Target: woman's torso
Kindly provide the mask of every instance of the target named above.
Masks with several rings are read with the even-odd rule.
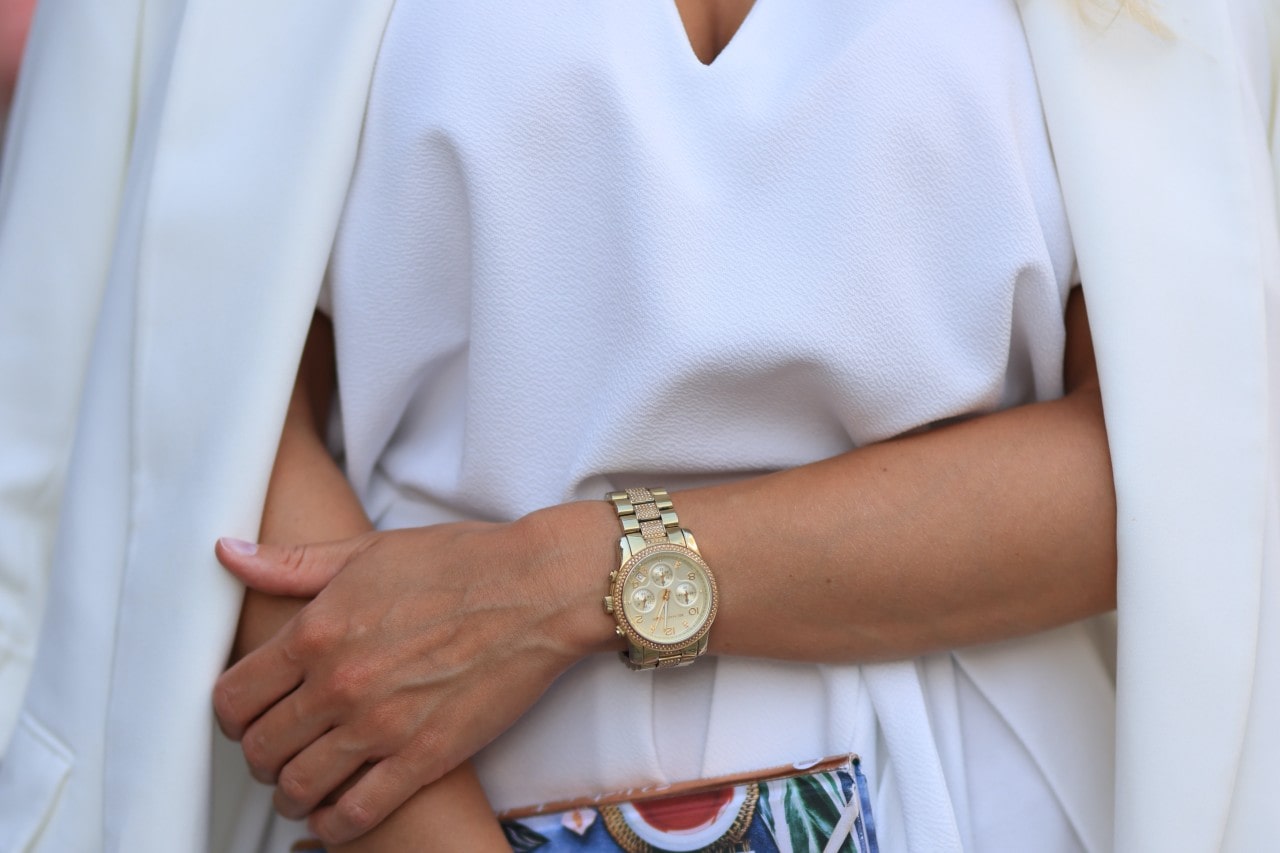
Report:
[[[712,66],[698,62],[669,0],[558,2],[533,7],[398,0],[379,58],[357,170],[332,261],[325,306],[336,319],[343,447],[349,476],[374,520],[385,528],[471,518],[508,519],[547,505],[637,484],[681,487],[800,465],[930,424],[1060,394],[1064,302],[1073,276],[1073,252],[1020,23],[1012,1],[839,3],[760,0]],[[586,662],[559,682],[541,706],[479,760],[497,806],[774,763],[855,748],[876,752],[877,716],[858,667],[783,666],[731,660],[701,663],[690,671],[638,676],[605,659]]]
[[[454,4],[401,0],[390,23],[375,79],[361,156],[332,268],[349,475],[380,517],[402,497],[439,506],[442,516],[511,517],[570,497],[598,497],[613,481],[634,476],[712,479],[800,464],[936,421],[1057,393],[1062,341],[1061,309],[1072,268],[1070,243],[1030,66],[1013,3],[789,3],[761,0],[713,66],[697,62],[670,2],[564,4],[521,10],[490,3]]]

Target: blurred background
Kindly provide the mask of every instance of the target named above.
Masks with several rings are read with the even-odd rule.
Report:
[[[7,114],[12,95],[23,46],[36,0],[0,0],[0,128],[3,128],[3,116]]]

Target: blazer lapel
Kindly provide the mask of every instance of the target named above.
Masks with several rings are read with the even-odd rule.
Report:
[[[1267,376],[1264,302],[1270,236],[1258,224],[1270,211],[1270,191],[1259,185],[1253,141],[1258,138],[1234,57],[1228,10],[1212,0],[1167,0],[1160,13],[1175,35],[1164,40],[1123,17],[1102,26],[1087,23],[1062,0],[1020,0],[1084,282],[1102,385],[1118,501],[1119,613],[1116,849],[1215,850],[1224,838],[1247,721],[1256,658],[1262,573],[1277,568],[1263,559]]]
[[[156,138],[135,269],[119,272],[136,278],[137,331],[133,356],[135,457],[131,529],[118,626],[105,778],[108,843],[120,849],[151,849],[159,818],[176,833],[170,839],[173,849],[203,850],[208,832],[207,797],[191,794],[209,784],[210,689],[224,662],[241,590],[212,559],[212,543],[219,534],[254,538],[289,392],[353,167],[368,87],[391,0],[295,0],[266,4],[249,0],[190,0],[185,10]]]

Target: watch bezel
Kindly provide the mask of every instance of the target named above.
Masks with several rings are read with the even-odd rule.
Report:
[[[697,551],[682,545],[667,542],[650,545],[635,553],[624,563],[618,571],[611,589],[612,599],[615,603],[614,614],[615,620],[629,641],[638,646],[655,651],[677,651],[699,643],[708,633],[717,615],[719,598],[717,582],[714,573],[706,561]],[[638,564],[654,554],[659,552],[677,554],[697,564],[707,576],[710,598],[710,605],[704,621],[697,631],[687,637],[675,642],[663,643],[644,636],[635,630],[622,605],[625,583]]]

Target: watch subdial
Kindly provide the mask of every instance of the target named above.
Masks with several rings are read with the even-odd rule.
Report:
[[[650,574],[650,578],[653,584],[661,588],[666,588],[670,586],[674,576],[674,570],[668,563],[658,563],[652,567]]]
[[[682,581],[674,587],[674,598],[677,603],[684,607],[688,607],[698,600],[698,591],[695,585],[687,581]]]
[[[655,607],[657,602],[657,598],[653,592],[647,588],[642,588],[634,591],[631,597],[631,601],[632,605],[637,612],[646,614],[652,611]]]

